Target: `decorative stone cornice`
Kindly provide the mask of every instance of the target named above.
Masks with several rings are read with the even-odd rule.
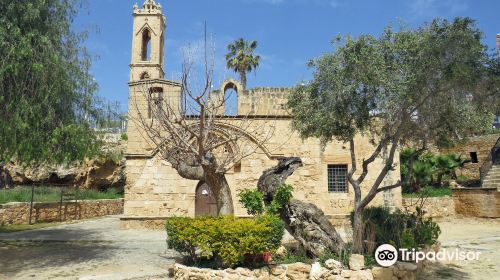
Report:
[[[145,0],[143,4],[142,9],[139,8],[138,3],[134,4],[133,9],[134,15],[149,14],[149,15],[154,14],[162,14],[162,6],[158,3],[157,3],[153,0]]]

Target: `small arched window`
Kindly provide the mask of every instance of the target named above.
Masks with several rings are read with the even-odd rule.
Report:
[[[141,57],[142,61],[150,61],[151,59],[151,33],[148,28],[143,31],[142,40],[142,48]]]
[[[145,80],[150,79],[149,73],[147,72],[143,72],[140,77],[140,80]]]

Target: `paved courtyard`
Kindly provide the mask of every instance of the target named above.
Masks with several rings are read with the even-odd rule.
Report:
[[[159,232],[136,230],[120,230],[118,217],[108,217],[100,219],[85,221],[43,229],[16,233],[0,233],[0,279],[115,279],[167,279],[169,265],[173,263],[176,253],[167,249],[165,232]],[[453,220],[439,222],[442,232],[440,239],[443,248],[482,251],[480,262],[454,262],[429,266],[426,274],[422,275],[420,279],[455,279],[488,280],[497,279],[500,272],[498,261],[500,257],[500,220],[465,219]]]
[[[462,251],[475,251],[482,252],[478,261],[457,261],[430,265],[420,279],[425,280],[461,279],[480,280],[488,280],[499,279],[500,275],[500,220],[478,219],[467,218],[465,219],[455,219],[439,222],[442,232],[439,239],[442,243],[442,248],[451,251],[457,248]]]
[[[167,249],[165,232],[159,232],[136,230],[120,230],[118,217],[107,217],[102,219],[83,221],[78,223],[37,230],[15,233],[0,233],[0,279],[127,279],[147,279],[167,276],[167,268],[174,260],[175,252]]]

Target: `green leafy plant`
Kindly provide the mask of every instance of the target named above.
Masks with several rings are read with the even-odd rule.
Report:
[[[288,204],[293,196],[293,187],[290,185],[284,184],[277,187],[275,191],[273,199],[266,208],[264,205],[264,193],[256,189],[254,190],[245,190],[241,191],[238,195],[242,204],[247,211],[248,215],[260,215],[264,213],[277,214],[279,210]]]
[[[419,192],[421,188],[432,185],[436,187],[442,187],[444,181],[452,179],[459,179],[456,175],[456,169],[464,166],[470,160],[463,160],[460,155],[454,154],[437,155],[430,153],[426,153],[419,155],[412,149],[405,149],[400,153],[401,169],[401,174],[403,181],[408,181],[408,184],[403,185],[403,192],[408,193]],[[411,170],[410,174],[410,164],[412,165]]]
[[[289,203],[291,198],[293,197],[293,187],[290,185],[285,184],[278,186],[275,192],[274,197],[267,210],[271,213],[278,213],[278,211]]]
[[[188,257],[188,262],[197,264],[201,259],[212,259],[217,267],[232,267],[238,264],[244,264],[245,257],[260,254],[266,251],[273,252],[278,248],[283,234],[284,225],[277,216],[263,215],[253,219],[239,219],[232,216],[206,217],[194,218],[169,218],[166,224],[166,228],[168,236],[167,242],[170,248],[174,249],[184,254]]]
[[[239,196],[239,200],[240,202],[244,207],[249,215],[259,215],[263,213],[264,211],[264,204],[263,202],[264,194],[258,190],[251,190],[248,189],[241,191],[238,196]]]
[[[370,207],[363,210],[364,240],[371,240],[376,244],[371,248],[375,248],[383,244],[390,244],[398,248],[420,248],[433,245],[437,240],[441,232],[439,226],[430,218],[424,217],[424,212],[418,207],[416,213],[408,213],[398,210],[391,212],[388,208],[382,207]],[[373,253],[373,250],[365,250],[369,253]]]

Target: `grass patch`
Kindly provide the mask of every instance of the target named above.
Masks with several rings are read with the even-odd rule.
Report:
[[[304,249],[300,248],[289,248],[287,251],[286,255],[273,257],[273,261],[279,264],[290,264],[294,263],[299,262],[310,264],[314,262],[311,258],[308,257]]]
[[[419,192],[409,193],[403,193],[403,197],[406,198],[410,198],[429,197],[442,197],[451,196],[453,191],[449,188],[444,188],[424,187],[426,188],[422,188]]]
[[[0,233],[8,233],[24,231],[31,230],[39,229],[56,226],[64,223],[35,223],[37,224],[30,225],[26,224],[18,225],[0,225]]]
[[[4,204],[10,202],[30,202],[31,198],[31,187],[21,186],[23,187],[16,187],[12,189],[6,189],[0,190],[0,204]],[[36,186],[34,194],[34,202],[56,202],[60,201],[61,193],[61,187],[40,186]],[[79,190],[77,195],[78,200],[87,200],[110,199],[116,199],[124,197],[113,188],[110,188],[106,191],[102,192],[95,190]]]

